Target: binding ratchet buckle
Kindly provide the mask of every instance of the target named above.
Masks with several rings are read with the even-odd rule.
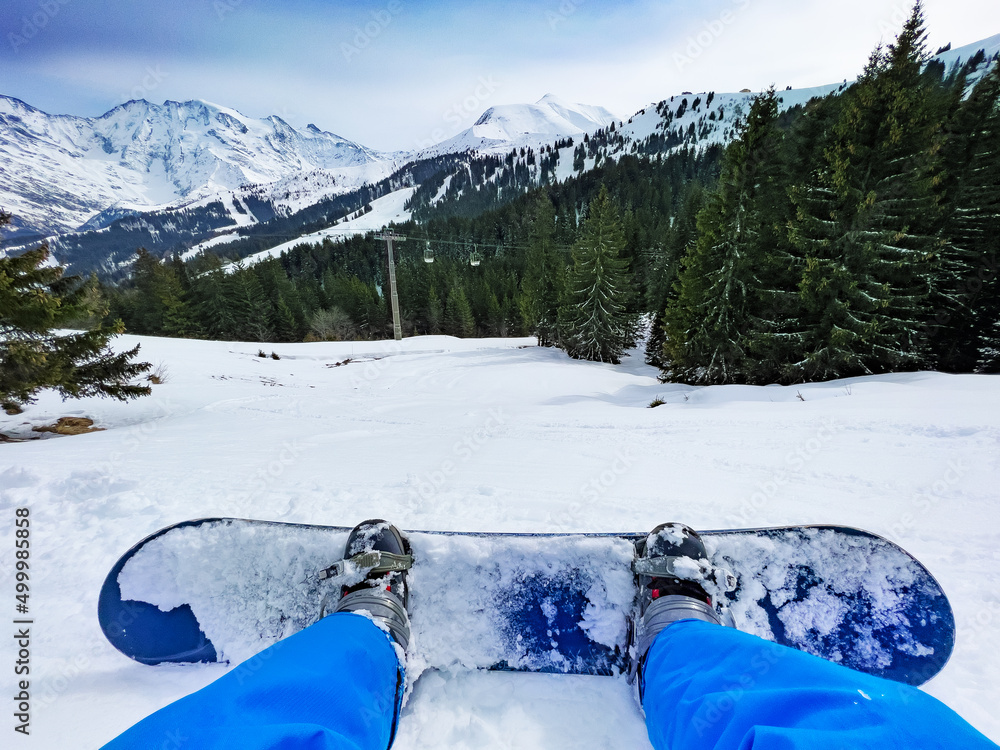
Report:
[[[408,570],[412,567],[413,561],[412,555],[406,554],[401,555],[377,550],[356,555],[350,558],[339,561],[318,573],[318,579],[321,581],[351,573],[360,572],[366,576],[372,574],[381,574]]]
[[[647,576],[653,578],[675,578],[683,580],[703,580],[712,582],[726,592],[734,591],[738,584],[738,579],[733,573],[726,569],[713,566],[706,560],[697,560],[683,556],[659,556],[657,557],[639,557],[632,561],[632,570],[636,575]],[[692,576],[691,563],[697,565],[698,571],[697,576]],[[686,563],[678,569],[678,564],[681,560]]]

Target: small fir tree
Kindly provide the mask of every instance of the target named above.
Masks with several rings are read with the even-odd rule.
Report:
[[[648,293],[648,308],[658,316],[654,320],[647,343],[646,362],[666,370],[667,365],[664,346],[666,339],[666,323],[664,312],[677,296],[676,285],[679,268],[689,249],[698,236],[697,217],[704,206],[706,195],[704,187],[695,181],[686,190],[680,206],[667,232],[663,256],[653,268],[653,276]]]
[[[149,370],[151,364],[134,361],[140,346],[119,354],[113,353],[108,346],[111,339],[125,328],[119,321],[108,328],[100,326],[69,334],[56,334],[54,330],[75,328],[106,316],[107,308],[98,292],[96,281],[64,276],[62,267],[48,265],[49,251],[45,245],[16,257],[0,258],[0,404],[10,410],[17,410],[24,404],[32,403],[40,390],[51,387],[69,399],[93,396],[109,397],[124,401],[150,394],[150,387],[133,384],[133,380]],[[0,228],[10,222],[10,215],[0,212]]]
[[[602,187],[597,197],[590,205],[589,213],[573,252],[574,264],[569,276],[564,304],[560,310],[560,345],[574,358],[617,364],[635,331],[635,315],[629,312],[628,306],[632,295],[628,262],[620,257],[626,245],[617,210],[612,203],[606,188]]]
[[[253,270],[244,267],[241,263],[237,263],[232,272],[232,310],[237,340],[267,342],[274,340],[274,329],[272,323],[271,308],[261,284]]]
[[[192,294],[195,300],[196,315],[201,327],[210,338],[217,340],[231,340],[237,338],[237,327],[234,311],[235,288],[233,276],[224,270],[220,261],[212,255],[214,262],[209,264],[209,269],[192,283]]]
[[[529,235],[525,274],[522,281],[520,302],[522,317],[526,328],[538,337],[539,346],[553,346],[558,336],[558,318],[560,301],[565,289],[565,265],[555,247],[554,239],[555,227],[555,210],[545,192],[541,191],[536,202]]]
[[[449,334],[459,337],[467,338],[475,336],[475,321],[470,304],[464,289],[460,286],[456,285],[449,294],[446,306],[446,323]]]
[[[162,262],[143,248],[138,251],[132,268],[133,300],[129,324],[130,332],[142,334],[187,337],[197,333],[197,325],[175,264]]]
[[[431,285],[428,292],[427,311],[427,317],[428,333],[433,335],[441,333],[444,316],[444,310],[439,296],[434,285]]]
[[[278,341],[291,342],[299,340],[297,329],[297,325],[294,314],[282,295],[280,293],[277,298],[277,302],[272,305],[271,316],[271,328],[275,332],[275,336]]]

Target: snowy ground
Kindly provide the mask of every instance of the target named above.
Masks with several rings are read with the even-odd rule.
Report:
[[[301,244],[320,244],[325,240],[342,241],[348,237],[381,230],[391,223],[404,223],[410,219],[411,213],[404,206],[416,190],[413,187],[400,189],[371,201],[371,212],[342,220],[337,225],[278,244],[268,249],[248,256],[241,261],[244,266],[255,264],[271,258],[275,258]],[[193,258],[203,251],[216,246],[244,238],[238,230],[214,237],[199,244],[184,253],[182,257],[186,259]]]
[[[926,687],[994,740],[1000,740],[1000,648],[1000,540],[997,480],[1000,475],[1000,380],[993,376],[895,375],[796,387],[691,387],[657,384],[654,371],[633,357],[620,367],[577,362],[525,340],[464,340],[429,336],[393,343],[266,345],[283,359],[256,358],[257,345],[141,338],[143,357],[168,367],[168,380],[147,399],[126,405],[105,401],[62,402],[50,393],[19,417],[0,417],[0,432],[13,436],[62,416],[91,416],[106,432],[0,445],[0,596],[0,615],[13,618],[13,524],[16,507],[30,506],[32,515],[31,737],[18,742],[27,748],[96,748],[147,713],[214,680],[225,666],[144,667],[108,647],[96,622],[98,588],[115,559],[136,541],[160,527],[188,518],[223,515],[345,525],[373,516],[388,517],[405,529],[552,531],[642,530],[669,519],[709,528],[811,523],[845,523],[883,534],[916,554],[938,578],[950,596],[959,626],[958,647],[948,667]],[[420,677],[405,711],[397,748],[648,748],[643,722],[623,681],[607,678],[432,672]],[[7,637],[0,647],[0,682],[7,737],[12,729],[14,641]],[[668,402],[654,411],[645,407],[656,395]]]

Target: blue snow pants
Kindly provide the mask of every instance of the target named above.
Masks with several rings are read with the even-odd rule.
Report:
[[[997,750],[996,746],[941,703],[915,688],[863,674],[735,630],[695,621],[682,621],[663,630],[651,648],[642,675],[643,703],[650,740],[655,750],[926,750],[941,748]],[[404,676],[387,634],[361,615],[337,613],[264,651],[205,688],[158,711],[105,746],[105,750],[305,750],[387,750],[393,738]]]
[[[997,746],[943,704],[916,688],[858,672],[791,648],[775,644],[746,633],[690,619],[670,625],[658,635],[647,656],[641,686],[648,733],[655,750],[925,750],[938,749],[997,750]]]
[[[389,635],[364,616],[348,613],[334,613],[255,656],[206,687],[155,712],[105,746],[105,750],[383,750],[391,745],[405,678]]]

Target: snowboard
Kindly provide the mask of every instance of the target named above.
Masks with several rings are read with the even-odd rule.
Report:
[[[428,669],[481,669],[597,675],[625,675],[629,666],[630,618],[634,616],[637,592],[632,568],[636,544],[646,533],[536,534],[403,531],[411,542],[414,560],[409,579],[412,638],[406,661],[413,675]],[[156,532],[127,551],[112,568],[99,595],[99,620],[106,637],[118,650],[141,663],[241,662],[316,621],[323,595],[353,581],[322,574],[341,558],[350,528],[225,518],[186,521]],[[955,625],[948,599],[931,574],[905,550],[871,533],[839,525],[700,531],[713,565],[730,572],[728,589],[715,595],[715,606],[741,630],[871,674],[914,685],[925,683],[942,669],[954,648]]]

